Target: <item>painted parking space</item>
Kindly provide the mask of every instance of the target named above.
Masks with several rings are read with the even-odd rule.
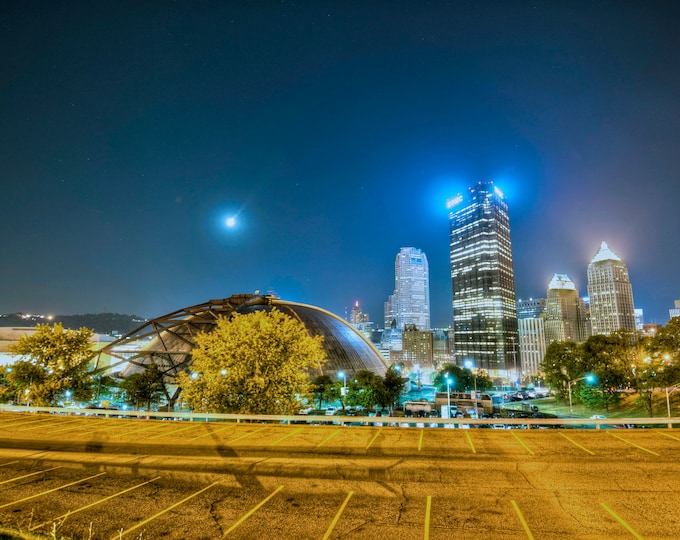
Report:
[[[87,537],[90,522],[97,538],[115,538],[122,531],[123,537],[170,538],[216,537],[255,538],[276,535],[282,539],[291,538],[457,538],[491,538],[501,530],[503,538],[551,538],[558,529],[560,538],[591,539],[600,537],[669,538],[668,531],[680,528],[676,493],[660,482],[669,471],[659,468],[658,477],[646,472],[637,475],[626,462],[606,476],[597,471],[602,464],[583,455],[584,463],[557,464],[539,470],[536,461],[497,463],[491,476],[488,463],[469,456],[466,465],[449,474],[443,468],[438,482],[345,481],[314,478],[293,480],[268,477],[230,476],[183,487],[171,478],[159,479],[117,478],[93,471],[70,471],[66,478],[66,468],[52,468],[48,482],[37,478],[47,472],[25,469],[15,477],[36,473],[9,489],[0,488],[0,518],[6,523],[25,523],[31,515],[33,529],[48,532],[50,524],[68,515],[58,532],[65,536]],[[658,493],[649,493],[641,477],[660,487]],[[69,490],[54,489],[70,483]],[[465,433],[455,434],[464,439]]]
[[[407,428],[387,426],[289,425],[160,421],[141,419],[116,419],[11,413],[2,413],[0,427],[5,438],[42,439],[47,433],[53,438],[62,438],[71,442],[96,440],[162,444],[169,441],[198,446],[229,445],[238,450],[259,448],[274,451],[296,448],[305,452],[372,453],[386,455],[464,455],[472,453],[478,456],[493,455],[505,455],[517,458],[566,453],[576,459],[578,454],[601,458],[622,453],[628,454],[631,459],[669,459],[668,444],[680,447],[680,434],[662,429],[544,430],[516,430],[420,428],[411,425]]]

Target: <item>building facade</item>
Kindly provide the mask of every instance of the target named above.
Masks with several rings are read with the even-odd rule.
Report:
[[[547,293],[545,323],[546,340],[548,344],[554,341],[572,341],[578,343],[584,342],[588,336],[586,329],[586,310],[584,302],[579,296],[575,285],[567,274],[555,274],[549,283]]]
[[[394,294],[390,296],[386,308],[386,328],[388,318],[396,322],[396,328],[403,331],[407,325],[414,325],[419,331],[430,331],[430,323],[429,269],[426,254],[419,249],[412,247],[406,247],[401,249],[395,260],[395,287]]]
[[[450,229],[450,259],[453,295],[453,329],[456,363],[461,366],[470,359],[478,368],[487,370],[491,376],[505,376],[514,369],[518,334],[513,265],[508,207],[503,195],[491,182],[480,183],[468,189],[467,197],[460,195],[448,201]]]
[[[588,267],[587,273],[588,279],[588,291],[590,303],[590,317],[593,335],[600,334],[608,335],[621,329],[635,331],[636,325],[632,288],[626,264],[609,247],[606,242],[602,242],[600,248],[593,258]]]
[[[525,377],[533,379],[539,376],[541,372],[540,366],[545,356],[546,348],[545,316],[546,304],[546,299],[530,299],[528,300],[519,300],[517,304],[519,343],[521,374]]]
[[[429,331],[421,331],[417,329],[415,325],[407,325],[402,333],[402,342],[401,361],[409,374],[410,372],[419,382],[423,382],[423,374],[428,374],[427,380],[434,368],[433,332]]]

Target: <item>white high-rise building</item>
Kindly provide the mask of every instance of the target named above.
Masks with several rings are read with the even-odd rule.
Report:
[[[419,331],[430,331],[430,323],[429,272],[427,258],[424,252],[417,248],[411,247],[406,247],[401,249],[395,260],[395,290],[389,301],[389,311],[396,321],[396,329],[403,330],[408,325],[414,325]]]
[[[599,250],[593,258],[587,269],[588,283],[588,291],[590,302],[590,316],[593,335],[602,334],[608,335],[622,329],[635,331],[636,326],[632,287],[630,281],[626,264],[609,247],[606,242],[602,242]]]
[[[546,340],[545,321],[546,299],[535,299],[523,300],[519,299],[517,303],[517,307],[519,342],[519,354],[522,376],[533,378],[541,373],[541,364],[546,354]],[[514,350],[513,356],[517,355]]]

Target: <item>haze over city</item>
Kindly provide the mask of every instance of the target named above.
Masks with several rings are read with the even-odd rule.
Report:
[[[270,290],[287,300],[313,304],[343,316],[355,300],[381,325],[384,302],[394,289],[394,259],[402,246],[418,246],[429,260],[432,326],[452,324],[447,200],[479,181],[492,180],[506,195],[510,213],[517,298],[543,296],[554,273],[568,274],[585,296],[587,265],[604,240],[627,263],[636,306],[645,310],[645,321],[663,324],[680,292],[677,285],[680,182],[680,115],[679,6],[669,2],[377,2],[302,2],[243,3],[203,2],[5,3],[0,10],[4,54],[0,60],[0,161],[3,176],[0,218],[5,239],[0,277],[0,313],[19,311],[65,314],[111,311],[152,317],[213,298]]]

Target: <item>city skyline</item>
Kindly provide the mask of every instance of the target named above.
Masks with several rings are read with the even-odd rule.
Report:
[[[669,246],[680,231],[675,203],[680,197],[680,110],[679,7],[668,3],[614,4],[517,2],[457,3],[373,2],[359,7],[341,2],[290,2],[234,5],[217,2],[157,4],[121,1],[116,3],[8,3],[1,10],[6,55],[0,60],[0,161],[3,177],[0,220],[5,239],[0,277],[0,313],[33,312],[58,315],[115,312],[151,318],[178,308],[234,294],[275,291],[282,299],[316,305],[342,316],[356,301],[380,325],[385,297],[393,290],[393,255],[403,246],[417,246],[429,256],[431,327],[448,327],[452,321],[446,200],[479,181],[493,181],[506,194],[512,228],[516,298],[540,297],[553,274],[568,274],[581,292],[586,290],[586,266],[603,240],[627,263],[637,308],[644,309],[646,322],[664,324],[680,292],[675,274],[680,254]]]

